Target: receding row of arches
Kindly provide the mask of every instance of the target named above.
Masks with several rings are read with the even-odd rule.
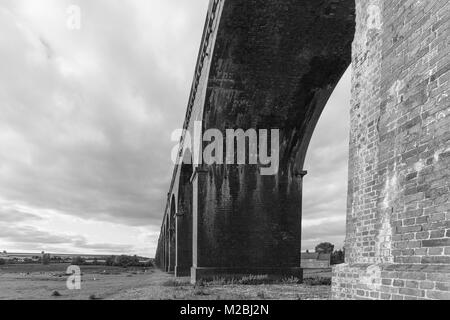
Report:
[[[193,190],[191,180],[193,173],[193,166],[191,160],[180,165],[181,167],[177,194],[170,194],[169,210],[162,227],[160,240],[159,251],[156,256],[158,265],[167,272],[174,273],[178,276],[189,276],[192,265],[192,239],[193,217],[192,207],[193,205]]]

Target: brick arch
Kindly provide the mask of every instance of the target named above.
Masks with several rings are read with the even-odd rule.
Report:
[[[257,269],[264,264],[272,273],[300,273],[301,229],[301,204],[303,165],[312,134],[323,110],[334,89],[351,62],[351,47],[355,30],[354,0],[336,2],[330,1],[289,1],[269,0],[259,1],[236,0],[224,2],[211,59],[203,110],[203,130],[218,129],[223,133],[228,129],[280,129],[280,170],[274,176],[260,176],[261,165],[222,165],[202,166],[207,173],[201,182],[203,199],[199,199],[198,220],[202,227],[198,234],[200,268],[198,274],[216,269],[236,272]]]

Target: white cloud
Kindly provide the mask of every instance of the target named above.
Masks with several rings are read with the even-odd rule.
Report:
[[[349,69],[340,81],[326,107],[316,129],[310,145],[305,163],[305,170],[309,171],[304,181],[303,196],[303,221],[302,248],[312,250],[318,244],[325,241],[334,243],[337,249],[343,247],[345,235],[347,196],[348,168],[349,124],[351,70]]]
[[[9,226],[21,234],[47,234],[50,244],[55,229],[65,232],[67,243],[61,243],[61,250],[95,249],[95,245],[105,243],[129,245],[130,250],[149,255],[153,254],[172,167],[170,159],[171,145],[162,139],[181,124],[184,116],[187,97],[208,1],[128,1],[75,1],[82,11],[82,27],[80,31],[71,31],[66,27],[67,17],[66,8],[73,2],[56,0],[4,0],[0,5],[0,102],[0,192],[5,200],[26,208],[41,220],[30,220],[31,216],[23,216],[19,222]],[[17,246],[19,242],[7,242],[3,236],[0,240],[0,246]],[[74,235],[83,235],[84,242],[73,242]],[[1,221],[6,222],[9,211],[0,215]],[[31,250],[30,245],[23,245],[22,250]]]
[[[3,0],[0,5],[0,193],[0,220],[3,236],[0,234],[0,247],[22,250],[51,250],[92,252],[129,250],[135,253],[150,255],[154,253],[172,170],[170,133],[181,125],[183,121],[208,1],[204,0],[132,0],[125,2],[117,0],[78,1],[56,0]],[[309,155],[310,162],[305,194],[304,218],[346,215],[342,206],[343,185],[334,183],[345,175],[346,157],[339,149],[345,144],[345,126],[333,133],[333,139],[321,132],[315,137]],[[343,110],[348,110],[344,92],[338,91],[339,111],[330,106],[331,117],[324,116],[324,126],[335,128],[334,121],[340,120],[345,125],[347,120]],[[81,7],[82,28],[78,31],[66,28],[66,9],[71,3]],[[37,236],[40,242],[23,241],[27,236]],[[330,167],[324,155],[331,155],[335,168]],[[315,190],[329,197],[324,207],[324,199],[317,196]]]

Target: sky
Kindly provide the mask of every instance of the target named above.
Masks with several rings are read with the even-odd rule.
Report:
[[[170,155],[174,145],[171,139],[172,132],[182,126],[206,12],[208,0],[70,0],[2,0],[0,4],[0,249],[12,252],[39,252],[154,255],[173,167]],[[314,135],[305,168],[310,174],[305,178],[303,249],[313,249],[319,242],[330,241],[342,247],[345,231],[345,212],[347,187],[348,115],[350,96],[350,78],[347,73],[335,91]],[[80,8],[80,20],[74,13],[71,8]]]

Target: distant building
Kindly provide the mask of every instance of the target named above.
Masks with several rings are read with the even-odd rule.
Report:
[[[311,253],[307,252],[301,254],[301,267],[305,269],[324,269],[331,268],[331,254],[317,253]]]

